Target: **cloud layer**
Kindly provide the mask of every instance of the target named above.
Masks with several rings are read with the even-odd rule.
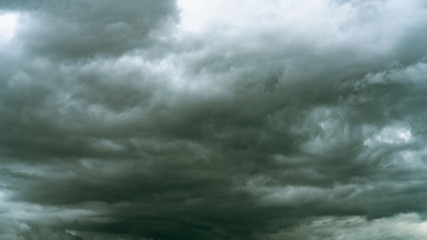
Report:
[[[255,1],[147,1],[129,2],[77,0],[78,1],[3,1],[0,6],[1,29],[8,29],[10,35],[0,34],[0,173],[0,239],[24,240],[53,239],[162,240],[275,239],[398,239],[411,240],[427,238],[426,225],[426,129],[424,125],[427,115],[425,110],[427,83],[427,5],[421,0],[377,0]]]

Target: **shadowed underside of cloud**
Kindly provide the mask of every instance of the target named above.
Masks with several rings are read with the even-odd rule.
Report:
[[[426,226],[426,131],[427,47],[427,5],[421,0],[351,1],[242,1],[134,1],[2,1],[0,16],[13,16],[4,29],[14,25],[12,38],[0,38],[0,131],[0,239],[25,240],[50,239],[164,240],[219,239],[376,239],[422,239],[427,237]]]

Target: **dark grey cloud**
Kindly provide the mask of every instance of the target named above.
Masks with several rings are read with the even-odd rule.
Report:
[[[93,1],[5,1],[1,4],[2,12],[16,13],[17,25],[12,39],[1,39],[0,100],[0,220],[0,239],[165,239],[379,239],[418,239],[427,237],[424,200],[427,196],[425,180],[426,139],[424,123],[427,117],[424,112],[427,70],[425,41],[427,24],[426,7],[422,1],[325,1],[310,6],[304,1],[278,1],[263,5],[257,1],[225,4],[200,1],[200,6],[190,1],[141,1],[137,2]],[[232,4],[240,5],[236,15]]]
[[[21,20],[24,27],[17,33],[18,37],[17,41],[21,43],[26,52],[39,56],[52,57],[58,60],[71,61],[89,57],[101,57],[116,56],[140,47],[151,45],[153,40],[150,36],[155,31],[160,31],[159,27],[177,19],[175,1],[163,1],[156,3],[149,1],[139,1],[131,5],[127,4],[121,4],[116,1],[61,1],[41,1],[18,1],[6,2],[2,4],[6,10],[18,11],[25,15]]]

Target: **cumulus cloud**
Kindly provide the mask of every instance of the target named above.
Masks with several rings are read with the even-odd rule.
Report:
[[[426,162],[425,100],[427,65],[426,59],[427,5],[421,0],[388,0],[362,1],[352,0],[280,1],[197,1],[187,0],[122,2],[114,1],[46,1],[3,1],[0,5],[0,64],[0,131],[0,239],[110,239],[114,240],[155,239],[167,240],[182,239],[385,239],[396,238],[408,240],[426,238],[425,176]]]

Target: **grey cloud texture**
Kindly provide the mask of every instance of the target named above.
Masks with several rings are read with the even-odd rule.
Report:
[[[425,41],[427,37],[427,4],[419,0],[354,1],[236,1],[232,3],[225,1],[81,1],[3,1],[0,5],[1,13],[14,14],[16,26],[11,39],[0,39],[0,162],[0,239],[25,240],[48,239],[166,240],[217,239],[400,239],[409,240],[426,238],[426,170],[425,98],[427,69]]]
[[[6,10],[17,11],[23,11],[24,16],[20,20],[23,27],[19,32],[16,41],[22,44],[25,51],[39,57],[46,56],[59,60],[72,61],[87,57],[114,57],[137,48],[150,45],[151,40],[149,36],[162,25],[172,21],[177,18],[176,5],[173,1],[168,0],[157,3],[150,1],[139,1],[132,4],[121,4],[116,1],[61,1],[12,1],[3,3]]]

